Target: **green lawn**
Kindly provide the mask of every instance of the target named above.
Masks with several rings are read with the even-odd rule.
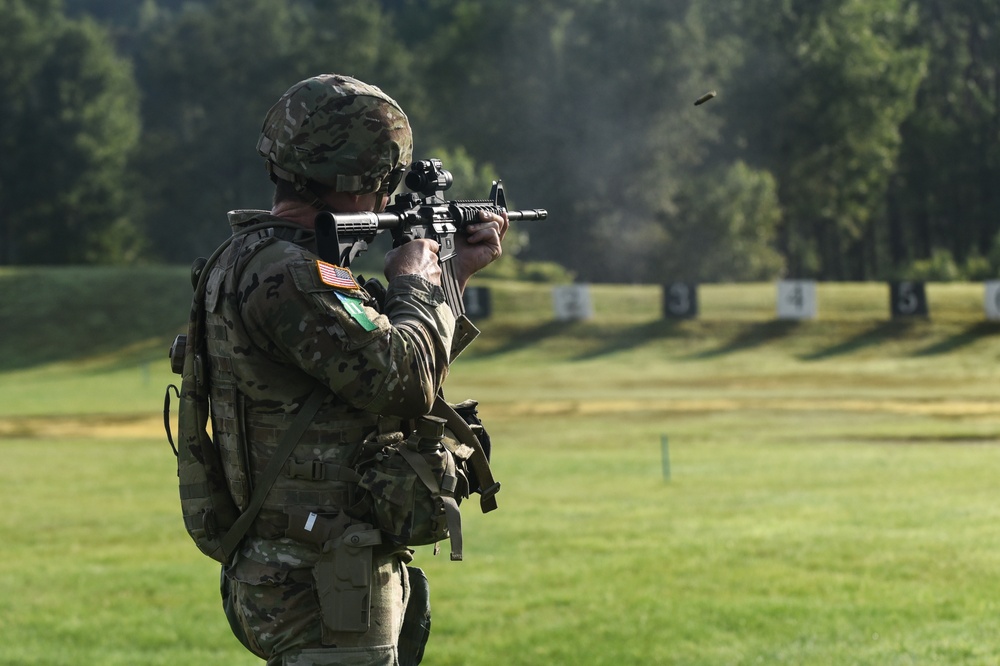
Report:
[[[420,548],[416,562],[430,571],[435,626],[425,663],[433,666],[515,664],[995,664],[1000,662],[1000,544],[996,479],[1000,476],[997,326],[983,320],[980,285],[930,285],[931,320],[889,321],[885,285],[819,285],[819,319],[800,323],[774,321],[774,285],[704,285],[700,294],[702,315],[695,321],[661,321],[657,287],[595,287],[595,320],[570,324],[551,322],[548,287],[496,283],[496,318],[482,322],[483,336],[452,370],[449,398],[477,397],[494,439],[500,510],[481,516],[474,501],[465,505],[466,560],[458,564]],[[29,314],[14,323],[19,339],[0,338],[6,369],[0,375],[0,537],[4,566],[0,570],[0,664],[258,664],[230,635],[217,601],[217,568],[196,551],[180,524],[172,454],[157,429],[167,371],[164,344],[185,316],[185,270],[151,269],[141,279],[172,281],[164,311],[142,310],[143,324],[119,326],[109,340],[68,353],[63,331],[38,333],[46,348],[31,351]],[[85,290],[55,310],[31,306],[32,322],[78,318]],[[103,316],[117,323],[125,315],[111,307]],[[7,305],[4,322],[22,311]],[[664,477],[665,440],[671,478]]]

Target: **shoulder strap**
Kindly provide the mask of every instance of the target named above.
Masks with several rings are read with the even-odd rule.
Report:
[[[261,509],[267,495],[302,435],[312,421],[324,399],[326,392],[319,387],[313,390],[289,427],[285,432],[275,452],[261,476],[259,483],[254,490],[246,510],[239,517],[221,540],[221,547],[227,560],[231,557]]]

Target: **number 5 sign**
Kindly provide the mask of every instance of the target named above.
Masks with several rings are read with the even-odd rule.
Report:
[[[890,309],[893,317],[928,316],[928,306],[924,282],[915,281],[890,282]]]

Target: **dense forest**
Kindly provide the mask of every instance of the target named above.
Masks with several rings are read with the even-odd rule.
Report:
[[[321,72],[347,73],[377,85],[401,102],[414,127],[416,157],[441,157],[455,174],[454,198],[483,198],[493,177],[503,177],[512,206],[547,208],[549,221],[519,225],[511,248],[521,262],[557,262],[581,280],[627,282],[770,280],[779,277],[856,280],[893,278],[979,279],[1000,274],[1000,38],[1000,0],[326,0],[0,0],[0,155],[0,265],[84,263],[187,262],[210,251],[229,233],[224,214],[230,209],[269,207],[272,188],[254,148],[265,112],[296,81]],[[694,101],[711,90],[717,97],[696,107]]]

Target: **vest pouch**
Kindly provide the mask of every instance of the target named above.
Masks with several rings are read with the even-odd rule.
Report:
[[[221,539],[241,514],[229,492],[219,450],[207,430],[209,419],[209,401],[206,388],[199,383],[199,377],[204,377],[205,370],[201,354],[192,349],[193,337],[188,335],[179,398],[177,456],[180,500],[185,528],[200,550],[222,564],[226,564],[226,557],[222,548]]]
[[[360,466],[361,480],[358,485],[369,493],[372,517],[375,524],[390,541],[400,545],[415,546],[432,544],[451,537],[453,542],[453,559],[460,559],[461,550],[454,548],[461,532],[458,505],[461,499],[468,496],[468,484],[462,459],[447,445],[455,441],[446,437],[443,419],[427,416],[419,420],[411,436],[404,440],[401,432],[379,436],[378,442],[382,444],[370,461]]]

